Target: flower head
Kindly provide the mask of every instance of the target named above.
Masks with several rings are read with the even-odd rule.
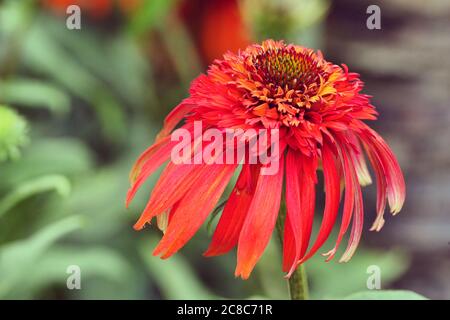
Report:
[[[340,204],[343,201],[342,216],[335,246],[325,254],[328,260],[332,259],[351,224],[351,230],[347,247],[340,261],[348,261],[355,251],[363,230],[364,213],[361,186],[371,183],[363,150],[373,167],[377,184],[377,214],[371,230],[380,230],[384,223],[384,213],[387,202],[393,214],[399,213],[405,198],[405,186],[401,170],[394,155],[384,140],[363,121],[376,119],[377,113],[366,95],[361,93],[363,86],[358,74],[349,72],[345,64],[341,67],[324,60],[321,53],[302,47],[268,40],[259,45],[253,45],[238,54],[227,53],[222,60],[217,60],[210,66],[207,75],[201,75],[192,83],[189,96],[168,115],[155,143],[140,156],[131,173],[131,186],[127,199],[127,204],[148,176],[171,157],[172,150],[177,143],[169,135],[181,120],[185,120],[181,127],[193,133],[190,143],[194,146],[201,144],[211,145],[215,142],[200,140],[194,129],[196,120],[203,123],[202,133],[211,128],[225,134],[229,129],[254,130],[267,129],[276,130],[278,136],[269,133],[265,150],[273,153],[274,140],[278,140],[279,151],[275,153],[278,169],[274,174],[263,174],[263,169],[269,165],[261,162],[227,163],[168,163],[152,192],[148,203],[134,228],[141,229],[155,217],[165,234],[153,254],[166,258],[178,251],[196,232],[216,205],[236,169],[240,168],[240,174],[227,200],[206,255],[211,256],[223,254],[237,246],[237,260],[236,275],[247,279],[269,241],[277,219],[283,194],[287,208],[283,240],[283,270],[290,275],[300,263],[304,262],[316,253],[328,238],[337,221]],[[315,208],[318,170],[324,174],[325,205],[317,237],[311,242]],[[252,140],[262,140],[263,135],[256,134],[245,138],[248,149]],[[222,150],[229,150],[230,144],[224,141]],[[188,156],[195,157],[195,152],[191,151]]]

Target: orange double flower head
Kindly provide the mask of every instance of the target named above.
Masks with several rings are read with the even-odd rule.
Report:
[[[339,261],[348,261],[354,253],[362,235],[364,215],[361,187],[372,182],[366,164],[365,153],[374,170],[377,186],[377,214],[371,230],[380,230],[385,222],[383,217],[387,202],[393,215],[399,212],[405,200],[405,185],[402,173],[394,154],[383,139],[364,122],[377,119],[377,113],[368,96],[361,93],[363,86],[358,74],[349,72],[345,65],[338,66],[324,60],[321,53],[304,47],[268,40],[261,44],[253,45],[236,54],[228,53],[211,65],[206,75],[201,75],[192,82],[189,96],[168,115],[155,143],[140,156],[131,172],[131,186],[127,198],[127,205],[144,181],[160,166],[169,161],[153,190],[147,205],[134,228],[140,230],[155,217],[165,233],[153,254],[166,259],[183,247],[202,225],[214,208],[236,170],[240,173],[222,212],[206,256],[222,255],[237,246],[237,264],[235,275],[247,279],[260,258],[271,237],[278,216],[283,193],[287,209],[283,237],[283,269],[288,275],[317,252],[328,238],[334,226],[340,224],[335,246],[325,254],[328,260],[333,258],[350,226],[351,230],[347,247]],[[228,129],[277,129],[279,133],[278,171],[274,174],[261,174],[266,165],[260,162],[239,164],[226,163],[176,164],[170,159],[174,143],[169,135],[181,121],[181,127],[191,132],[195,121],[202,121],[204,131],[212,128],[224,132]],[[314,241],[310,244],[314,219],[318,169],[323,173],[325,204],[319,230]],[[192,145],[198,144],[198,136],[192,134]],[[337,217],[342,200],[342,219]]]

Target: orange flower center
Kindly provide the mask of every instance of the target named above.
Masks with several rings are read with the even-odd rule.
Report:
[[[281,122],[284,126],[297,126],[304,121],[320,121],[320,116],[315,112],[311,113],[311,108],[315,104],[327,98],[335,92],[332,82],[328,82],[332,72],[329,65],[320,56],[309,50],[293,46],[263,48],[255,52],[248,58],[247,62],[251,67],[253,73],[250,80],[244,80],[246,88],[250,90],[248,98],[251,102],[247,104],[253,114],[261,117],[266,125],[271,126]],[[253,85],[248,85],[249,81],[253,81]]]

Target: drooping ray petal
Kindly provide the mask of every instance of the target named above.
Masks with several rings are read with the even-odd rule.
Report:
[[[162,129],[158,134],[156,140],[156,142],[166,138],[172,131],[181,120],[185,117],[192,108],[192,107],[193,106],[188,103],[184,102],[182,102],[173,109],[167,116],[164,121],[164,125]]]
[[[170,162],[161,175],[153,190],[149,200],[142,214],[133,227],[137,230],[142,229],[146,223],[150,222],[151,219],[169,209],[189,191],[193,184],[208,168],[202,165],[184,164],[177,165],[172,162]],[[169,193],[168,190],[172,190]]]
[[[261,256],[270,239],[277,218],[280,205],[282,187],[284,170],[284,157],[282,156],[279,162],[279,168],[275,175],[264,175],[260,174],[258,180],[255,192],[246,218],[240,234],[238,243],[237,264],[235,272],[235,276],[241,276],[244,280],[248,278],[255,265]]]
[[[359,136],[367,146],[369,148],[373,150],[380,162],[386,179],[387,196],[391,212],[394,215],[400,211],[403,205],[405,198],[405,182],[399,165],[395,156],[381,136],[362,122],[360,123],[363,128],[363,132]]]
[[[231,194],[228,199],[213,236],[210,246],[204,254],[206,256],[214,256],[223,254],[229,251],[238,243],[239,235],[246,217],[255,190],[258,171],[252,168],[248,164],[244,164],[235,186]]]
[[[193,194],[186,194],[181,200],[176,211],[173,216],[163,237],[153,253],[155,255],[161,255],[161,258],[167,258],[176,252],[195,234],[218,201],[235,170],[237,165],[232,164],[228,165],[216,164],[211,164],[194,183],[191,188],[197,191]]]
[[[316,173],[317,167],[317,158],[302,156],[302,173],[300,176],[300,184],[302,185],[300,202],[301,206],[300,210],[301,216],[301,232],[300,259],[302,259],[307,251],[311,235],[314,218],[315,204],[316,195],[315,188],[317,181],[317,177]]]
[[[336,165],[336,161],[328,141],[326,142],[322,149],[322,163],[324,176],[325,198],[325,207],[322,222],[315,242],[309,252],[304,256],[300,262],[303,263],[315,254],[325,242],[328,238],[334,226],[339,209],[340,197],[340,177]]]
[[[197,134],[191,142],[192,149],[190,154],[187,154],[186,158],[189,158],[187,164],[177,164],[170,162],[162,174],[155,187],[152,192],[151,196],[143,212],[134,227],[137,231],[140,229],[154,217],[160,214],[168,209],[186,193],[202,172],[209,169],[203,164],[190,164],[195,161],[196,155],[202,156],[202,149],[200,145],[208,146],[211,142],[203,143],[202,136]],[[223,150],[219,151],[211,159],[223,156]],[[167,192],[168,189],[174,189],[174,192]]]
[[[384,170],[381,162],[376,153],[371,149],[365,145],[364,146],[375,173],[377,188],[377,194],[376,207],[377,213],[376,218],[373,223],[370,229],[372,231],[380,231],[384,224],[384,215],[386,204],[387,197],[386,192],[386,180],[384,174]]]
[[[165,162],[170,158],[172,148],[179,142],[170,140],[163,144],[147,158],[145,163],[136,171],[136,177],[129,190],[128,191],[126,199],[126,205],[127,207],[134,197],[137,191],[149,176],[153,173]],[[162,140],[166,142],[166,139]]]
[[[302,172],[303,168],[301,167],[302,155],[297,151],[291,149],[287,151],[286,162],[286,210],[287,208],[286,219],[284,229],[283,254],[283,271],[291,273],[295,270],[296,264],[300,257],[302,241],[302,225],[306,222],[302,220],[302,214],[301,210],[303,206],[301,205],[302,199],[301,194],[302,190],[301,181]]]
[[[176,141],[172,142],[170,136],[158,134],[157,138],[155,140],[154,144],[145,150],[139,157],[133,166],[129,176],[131,184],[135,184],[136,180],[141,174],[145,166],[149,166],[155,159],[155,155],[158,150],[159,152],[162,147],[166,147],[169,144],[171,144],[170,149],[177,143]],[[188,132],[192,134],[194,139],[198,138],[193,131],[193,125],[190,123],[186,123],[182,128],[187,130]]]
[[[344,179],[345,184],[344,205],[341,225],[336,242],[335,246],[331,250],[324,254],[327,258],[326,261],[330,261],[334,256],[350,224],[353,213],[354,208],[355,196],[355,174],[354,170],[351,166],[349,157],[344,153],[340,144],[340,140],[335,140],[338,142],[337,146],[340,162],[342,163]]]
[[[362,194],[360,185],[357,181],[357,177],[355,173],[353,176],[355,189],[355,200],[354,209],[353,222],[350,236],[347,247],[339,262],[348,262],[353,255],[359,243],[361,236],[363,228],[363,218],[364,218]],[[356,166],[353,162],[351,157],[347,146],[343,146],[343,152],[348,154],[344,155],[350,159],[351,167],[352,170],[355,170]]]
[[[293,267],[293,265],[297,266],[297,251],[296,238],[300,238],[302,236],[299,234],[295,234],[292,227],[289,217],[287,216],[284,223],[283,236],[283,251],[282,272],[288,272],[288,277],[290,276],[290,272]]]
[[[361,146],[356,136],[352,133],[347,133],[347,137],[351,145],[348,151],[352,159],[357,175],[360,186],[366,186],[371,184],[372,180],[369,172],[367,166]]]
[[[166,138],[160,140],[157,142],[153,144],[142,153],[136,161],[131,170],[129,178],[132,185],[134,183],[142,168],[143,164],[152,159],[153,154],[163,146],[167,144],[170,141],[170,137],[164,137]]]

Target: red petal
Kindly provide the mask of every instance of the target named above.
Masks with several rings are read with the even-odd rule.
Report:
[[[127,208],[129,204],[134,197],[137,191],[140,187],[151,174],[159,167],[170,158],[172,148],[178,142],[176,141],[172,142],[167,139],[163,139],[160,146],[158,141],[154,146],[158,146],[151,150],[150,150],[153,146],[148,149],[141,157],[136,164],[132,171],[133,183],[131,187],[128,191],[126,201]]]
[[[279,169],[277,173],[273,175],[260,175],[257,184],[254,196],[252,201],[239,238],[237,257],[237,266],[235,272],[235,276],[240,276],[244,279],[248,278],[255,265],[261,256],[270,239],[277,218],[280,205],[284,169],[283,164],[284,160],[282,156],[279,165]]]
[[[367,167],[366,161],[360,143],[354,134],[350,133],[347,136],[352,147],[347,149],[352,159],[355,168],[359,183],[362,186],[366,186],[372,183],[371,177]]]
[[[336,161],[331,148],[327,141],[322,148],[322,163],[324,176],[325,196],[325,206],[323,218],[321,226],[319,230],[317,238],[309,253],[302,258],[301,263],[303,263],[315,254],[328,238],[334,226],[339,209],[340,197],[340,177],[336,165]]]
[[[405,200],[405,184],[402,172],[395,156],[384,140],[373,130],[365,125],[364,130],[360,137],[368,147],[370,149],[375,153],[386,180],[387,196],[392,215],[398,213],[401,209]]]
[[[333,249],[323,255],[329,256],[326,261],[332,260],[334,256],[340,244],[340,243],[350,224],[353,212],[355,197],[355,181],[356,181],[354,169],[350,163],[350,159],[344,151],[342,146],[339,140],[339,144],[337,146],[339,157],[343,167],[343,171],[345,183],[345,196],[343,212],[341,225],[336,243]],[[336,141],[338,142],[337,136]]]
[[[291,273],[295,270],[296,264],[300,257],[301,247],[302,226],[301,205],[301,193],[300,178],[302,169],[300,165],[302,156],[299,152],[289,149],[286,159],[286,203],[287,211],[284,229],[283,246],[283,271]]]
[[[158,133],[156,140],[157,141],[158,141],[167,137],[176,126],[186,115],[192,108],[193,107],[189,104],[184,102],[182,102],[171,111],[167,116],[164,121],[164,125],[162,130]]]
[[[208,166],[191,164],[176,164],[170,162],[160,177],[152,192],[151,196],[147,205],[134,227],[135,229],[139,230],[154,217],[162,213],[172,207],[175,202],[180,200],[204,171],[208,171]],[[198,141],[201,141],[201,136],[193,140],[192,144],[196,145]],[[193,148],[190,156],[195,157],[194,152],[195,148]],[[167,192],[167,190],[174,190],[171,192]],[[169,143],[171,148],[173,146]],[[172,143],[178,143],[177,141]],[[143,171],[145,171],[145,165]]]
[[[376,153],[366,146],[365,145],[368,157],[374,169],[376,178],[377,188],[377,197],[376,206],[377,214],[376,218],[371,227],[370,231],[380,231],[383,226],[385,221],[384,219],[384,215],[386,204],[387,195],[386,192],[386,182],[383,168],[381,162]]]
[[[167,144],[170,140],[170,139],[171,138],[167,137],[164,139],[162,139],[149,147],[141,154],[135,163],[130,173],[130,182],[133,183],[138,175],[142,167],[153,155],[156,151],[160,149],[163,145]]]
[[[202,174],[194,183],[191,188],[192,191],[188,193],[181,200],[178,207],[169,224],[165,234],[152,254],[156,255],[161,255],[161,258],[167,258],[179,250],[193,236],[203,223],[207,216],[213,209],[223,192],[234,172],[236,165],[225,165],[213,164],[213,165],[204,166],[209,170],[205,170]]]
[[[256,180],[258,172],[250,168],[251,167],[259,167],[256,165],[252,165],[244,164],[242,170],[234,188],[226,204],[213,236],[210,246],[204,254],[206,256],[214,256],[223,254],[229,251],[238,243],[239,235],[246,217],[255,189],[256,184],[254,180]]]
[[[361,236],[363,228],[364,212],[363,206],[363,202],[361,188],[357,180],[356,172],[353,175],[355,190],[355,199],[353,221],[351,232],[349,240],[348,245],[344,253],[338,262],[348,262],[353,255],[359,243]],[[344,146],[343,150],[346,152],[345,156],[350,158],[351,166],[356,167],[355,163],[353,162],[348,149]]]
[[[149,200],[144,210],[139,219],[134,226],[135,230],[139,230],[154,217],[169,209],[189,191],[192,185],[207,169],[207,167],[203,165],[181,164],[178,165],[170,162],[162,173],[152,192]],[[171,193],[167,191],[171,189]]]
[[[300,258],[302,258],[305,254],[309,244],[313,224],[315,207],[315,185],[317,182],[316,170],[317,168],[317,159],[312,157],[302,157],[302,166],[303,168],[301,178],[301,184],[302,188],[301,195],[301,202],[302,226],[302,242],[301,247]]]
[[[300,246],[296,244],[298,238],[300,240],[301,235],[293,232],[293,228],[290,221],[290,219],[287,215],[284,226],[283,239],[283,259],[282,268],[283,272],[289,272],[288,276],[290,276],[294,266],[297,266],[297,262],[299,258],[299,253],[297,249]]]

